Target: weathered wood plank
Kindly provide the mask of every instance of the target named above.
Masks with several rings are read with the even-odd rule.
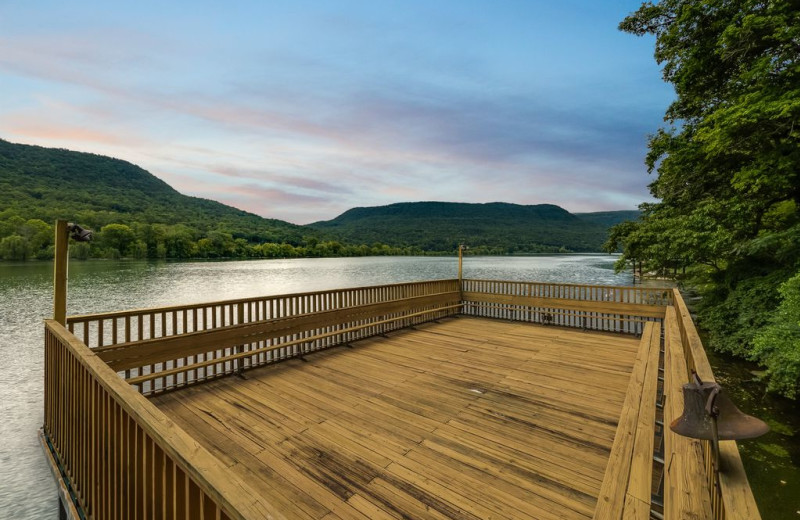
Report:
[[[760,520],[761,516],[759,512],[741,460],[735,441],[721,441],[720,446],[720,457],[725,470],[719,474],[721,496],[727,520]],[[696,371],[703,381],[714,381],[713,372],[689,311],[678,289],[674,289],[674,298],[676,314],[682,339],[686,343],[685,350],[689,356],[690,367]]]
[[[473,301],[543,308],[563,309],[588,312],[662,318],[666,307],[662,305],[655,305],[632,303],[622,303],[602,301],[592,301],[573,299],[532,297],[469,291],[464,291],[463,298],[466,302]]]
[[[646,392],[644,388],[648,370],[654,357],[651,352],[660,346],[653,336],[656,329],[652,323],[648,323],[645,328],[627,390],[619,423],[608,462],[593,518],[597,520],[617,520],[621,518],[629,485],[637,435],[637,427],[643,399],[653,399],[654,395]]]
[[[115,414],[124,413],[140,425],[141,443],[137,440],[137,470],[141,468],[142,493],[142,501],[156,507],[152,491],[156,485],[153,454],[156,448],[161,449],[189,475],[194,483],[198,483],[211,499],[229,514],[231,519],[268,518],[280,519],[285,518],[271,504],[253,492],[244,481],[226,474],[220,461],[159,410],[128,385],[87,347],[70,334],[63,326],[53,320],[46,320],[47,336],[58,340],[56,344],[48,346],[51,351],[55,348],[70,361],[58,365],[89,371],[92,376],[97,408],[94,437],[95,459],[102,486],[113,481],[112,464],[116,463],[115,448],[119,437],[111,438],[115,422]],[[108,517],[120,506],[115,503],[117,490],[110,489],[94,498],[93,509]],[[85,417],[81,410],[76,409],[69,411],[73,417]],[[97,454],[97,450],[104,448],[108,455]],[[73,402],[85,402],[86,398],[76,399],[73,394]],[[73,385],[65,385],[61,388],[69,392]],[[47,377],[55,377],[51,371]]]
[[[282,479],[278,488],[263,479],[251,483],[267,499],[283,505],[286,497],[303,493],[341,519],[378,515],[425,519],[460,518],[553,519],[590,517],[600,485],[625,392],[610,392],[597,400],[601,378],[608,377],[609,387],[626,380],[636,355],[637,338],[593,333],[472,318],[458,318],[390,334],[388,338],[371,339],[305,356],[305,361],[295,360],[249,371],[247,380],[223,379],[151,399],[185,428],[198,428],[198,438],[214,452],[221,450],[235,473],[239,467],[254,475],[265,474],[259,467],[265,464]],[[573,374],[585,374],[587,379],[564,392],[564,379],[571,364]],[[593,368],[592,359],[608,355],[616,361]],[[548,367],[536,369],[540,359],[552,359]],[[502,334],[513,330],[512,342]],[[287,427],[276,425],[287,416]],[[598,412],[591,402],[607,410]],[[232,448],[239,441],[244,448]]]
[[[711,504],[711,499],[703,457],[701,441],[677,435],[667,426],[683,413],[683,401],[682,386],[689,381],[689,376],[674,307],[669,307],[666,313],[665,326],[665,392],[666,396],[664,409],[665,439],[664,515],[666,520],[680,520],[688,518],[700,520],[713,518]]]
[[[366,325],[359,325],[340,329],[335,332],[330,332],[308,336],[295,340],[282,342],[272,345],[254,348],[248,351],[218,356],[210,356],[210,359],[178,367],[153,372],[152,365],[148,374],[126,378],[127,383],[134,385],[149,381],[206,367],[212,367],[224,363],[249,358],[255,355],[295,348],[299,345],[303,345],[317,340],[334,336],[344,333],[357,331],[372,327],[405,319],[459,308],[461,304],[455,304],[423,311],[403,315],[405,316],[373,321]],[[138,357],[129,359],[127,363],[134,366],[130,366],[117,361],[108,361],[109,365],[118,370],[138,367],[144,364],[157,362],[156,360],[166,357],[170,358],[174,356],[159,352],[155,354],[151,353],[149,358]],[[282,331],[280,337],[289,336]],[[298,355],[295,350],[292,357]],[[268,339],[275,339],[277,334]]]
[[[630,514],[635,518],[640,508],[640,504],[645,504],[649,507],[651,501],[654,440],[654,434],[656,415],[656,403],[661,337],[661,324],[653,324],[650,352],[645,377],[641,391],[641,399],[632,457],[631,468],[626,495],[637,499],[633,501],[626,499],[623,517],[629,517],[628,504],[632,504],[633,510]]]

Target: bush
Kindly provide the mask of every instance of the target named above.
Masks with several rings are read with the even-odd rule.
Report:
[[[29,256],[29,247],[27,241],[20,235],[15,234],[13,235],[7,236],[0,240],[0,258],[7,260],[26,260]]]
[[[752,354],[752,358],[765,366],[768,385],[768,390],[778,392],[790,398],[797,398],[800,393],[800,271],[780,287],[781,302],[769,323],[756,334]]]

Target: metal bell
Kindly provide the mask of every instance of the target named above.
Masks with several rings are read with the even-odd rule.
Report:
[[[737,408],[718,384],[711,382],[702,382],[695,373],[694,381],[683,385],[684,408],[683,414],[670,424],[671,430],[683,436],[700,439],[715,440],[715,425],[718,440],[734,440],[754,438],[762,435],[769,431],[769,426],[759,419],[743,413]]]

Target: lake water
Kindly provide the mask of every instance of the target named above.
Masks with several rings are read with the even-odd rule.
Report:
[[[219,300],[410,281],[455,278],[457,274],[457,260],[452,257],[368,257],[364,258],[268,260],[218,262],[72,261],[70,265],[68,315]],[[57,519],[57,503],[55,487],[36,436],[43,420],[42,383],[43,319],[52,315],[52,263],[0,263],[0,408],[0,519]],[[465,257],[464,277],[473,278],[625,285],[632,282],[630,273],[615,274],[613,270],[614,257],[602,255],[556,255],[523,257]]]

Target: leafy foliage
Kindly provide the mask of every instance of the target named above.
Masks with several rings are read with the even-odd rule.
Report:
[[[701,324],[709,330],[713,347],[744,355],[752,355],[776,375],[776,356],[767,354],[768,348],[752,350],[755,339],[780,301],[777,288],[797,271],[800,254],[800,213],[798,207],[800,160],[800,63],[800,2],[794,0],[755,1],[751,0],[666,0],[644,4],[620,24],[620,29],[638,35],[656,35],[655,59],[663,66],[663,78],[674,85],[677,96],[665,114],[666,125],[650,138],[647,167],[658,176],[649,189],[660,202],[641,206],[642,216],[635,224],[622,224],[613,229],[606,248],[624,250],[620,265],[638,261],[647,271],[685,270],[687,281],[702,288],[705,302],[700,310]],[[772,386],[789,393],[785,385]]]
[[[751,355],[755,358],[764,361],[768,367],[769,389],[780,392],[795,399],[800,393],[800,271],[779,287],[782,301],[767,325],[758,332],[754,339],[754,348]]]

